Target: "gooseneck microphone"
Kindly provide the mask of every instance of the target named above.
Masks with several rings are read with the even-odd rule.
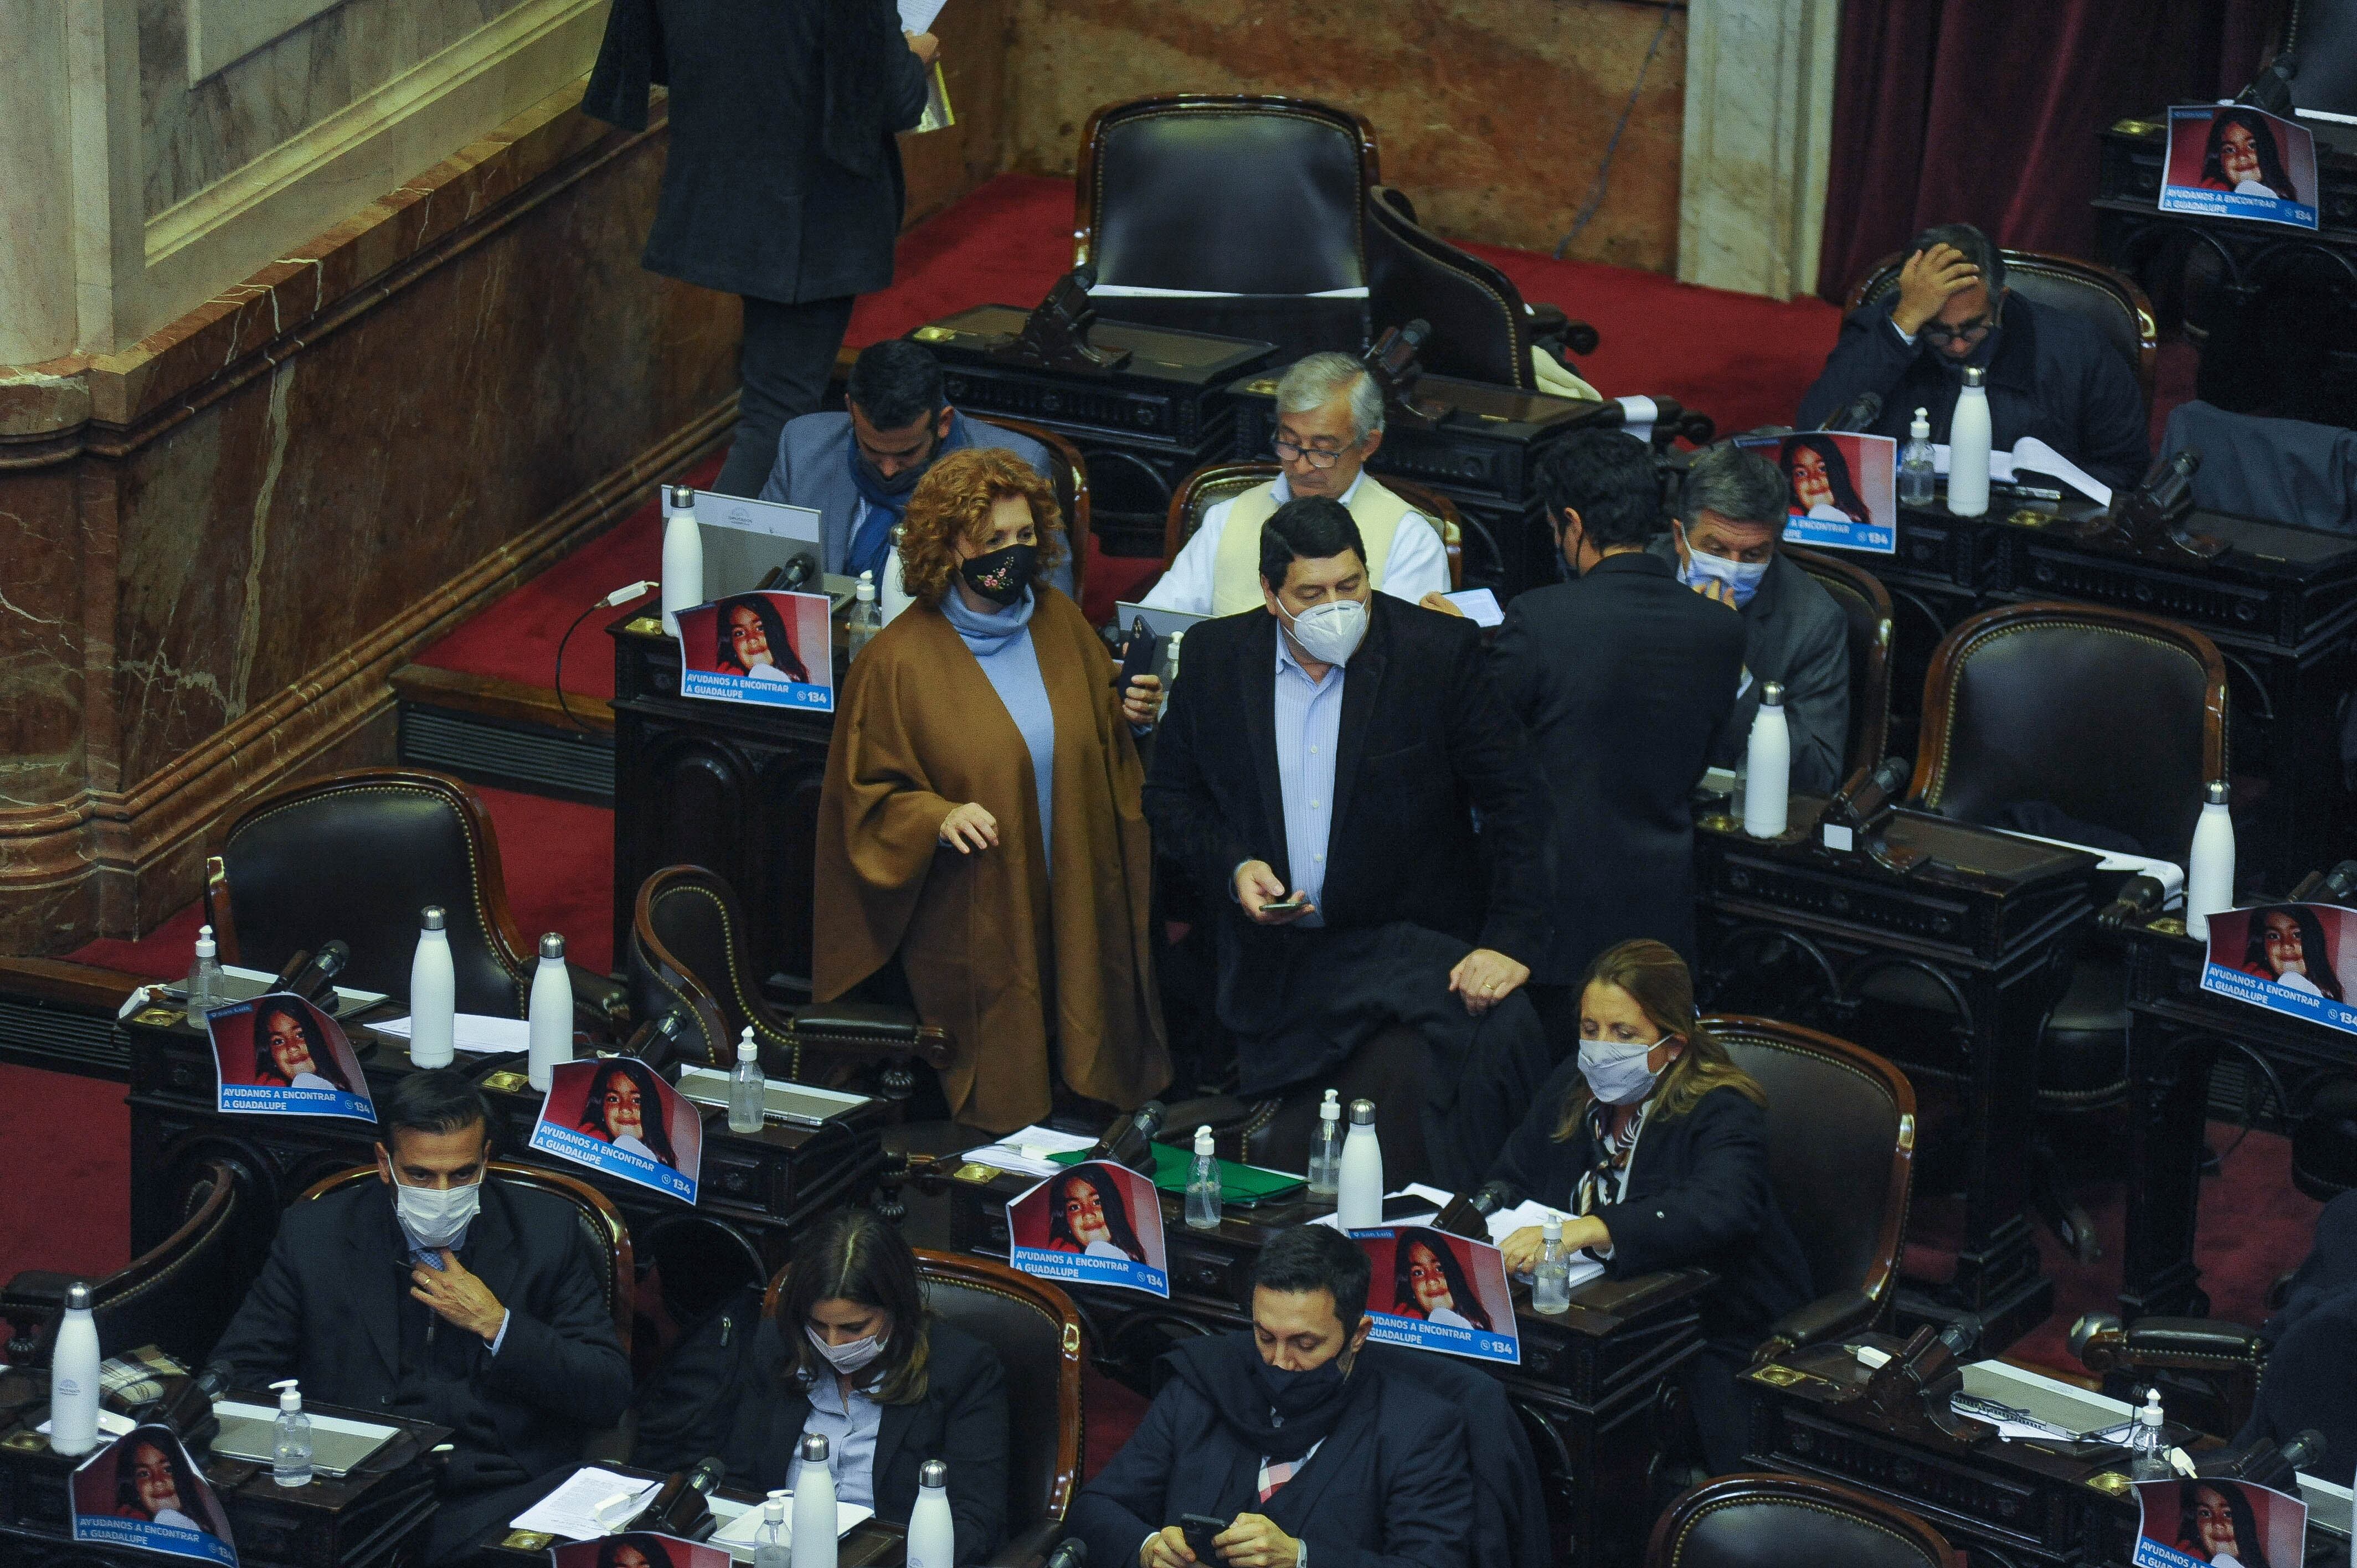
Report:
[[[1831,413],[1817,428],[1822,431],[1833,433],[1861,433],[1868,430],[1881,413],[1884,401],[1879,394],[1869,391],[1860,394]]]

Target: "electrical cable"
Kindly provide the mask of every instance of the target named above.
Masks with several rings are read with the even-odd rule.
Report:
[[[659,587],[656,580],[641,580],[594,601],[577,616],[561,637],[555,657],[554,686],[561,711],[576,728],[586,734],[591,730],[570,708],[563,681],[563,671],[566,648],[570,639],[589,616],[603,608],[616,607]]]
[[[1650,67],[1657,54],[1673,17],[1686,9],[1682,5],[1664,5],[1660,22],[1646,52],[1629,95],[1609,139],[1590,191],[1569,230],[1555,246],[1552,258],[1560,261],[1594,216],[1606,194],[1610,168],[1620,143],[1641,92]]]

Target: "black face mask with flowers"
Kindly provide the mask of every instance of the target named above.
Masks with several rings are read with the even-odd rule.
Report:
[[[1039,552],[1037,544],[1017,543],[968,559],[960,569],[966,585],[982,596],[1002,607],[1015,604],[1036,575]]]

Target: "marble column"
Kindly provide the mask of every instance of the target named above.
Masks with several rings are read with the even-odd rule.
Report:
[[[1693,0],[1688,20],[1677,274],[1682,281],[1784,299],[1811,291],[1815,284],[1829,156],[1833,88],[1841,10],[1839,0]]]

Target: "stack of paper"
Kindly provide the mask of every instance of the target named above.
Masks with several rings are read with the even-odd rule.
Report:
[[[453,1018],[453,1046],[456,1050],[482,1054],[523,1053],[529,1049],[529,1022],[523,1019],[458,1013]],[[365,1026],[403,1040],[412,1037],[414,1017],[405,1016]]]
[[[511,1528],[577,1540],[591,1540],[614,1532],[640,1512],[662,1485],[658,1480],[643,1480],[594,1466],[576,1470],[563,1485],[511,1520]]]
[[[1048,1158],[1053,1155],[1091,1149],[1098,1140],[1089,1135],[1066,1133],[1034,1124],[1011,1134],[995,1144],[967,1151],[963,1159],[1024,1175],[1046,1177],[1063,1168]]]

